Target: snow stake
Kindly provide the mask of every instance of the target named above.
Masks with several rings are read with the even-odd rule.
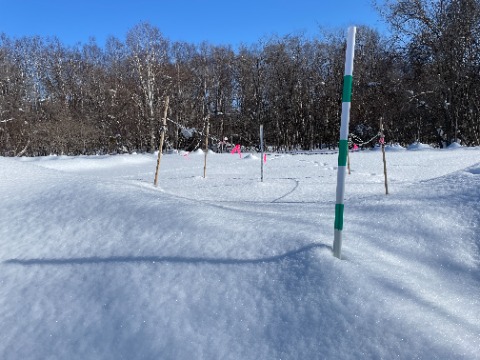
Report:
[[[335,257],[341,259],[342,232],[343,228],[344,202],[346,172],[348,152],[348,140],[351,100],[353,77],[353,66],[355,42],[356,26],[348,27],[347,45],[346,52],[345,65],[344,80],[342,98],[342,105],[341,122],[339,147],[337,179],[336,196],[334,234],[333,253]]]
[[[206,124],[205,144],[204,166],[203,177],[204,178],[206,178],[207,160],[208,150],[209,149],[208,146],[209,128],[210,124],[209,120],[209,115],[207,115]]]
[[[260,125],[260,142],[261,160],[261,182],[263,182],[264,176],[264,161],[266,154],[264,154],[263,139],[263,125],[264,124]]]
[[[169,96],[167,96],[165,102],[165,104],[163,120],[162,124],[160,141],[159,145],[159,149],[155,174],[154,181],[154,186],[157,187],[158,183],[158,177],[161,161],[162,156],[163,146],[165,135],[167,128],[167,119],[169,103]]]
[[[381,146],[383,158],[384,172],[384,173],[385,192],[387,196],[389,193],[388,189],[387,172],[386,158],[385,151],[385,144],[384,133],[383,120],[384,119],[380,118],[380,138],[379,142]]]

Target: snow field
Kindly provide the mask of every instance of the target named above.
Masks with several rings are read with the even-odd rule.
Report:
[[[387,151],[390,196],[384,196],[383,165],[379,151],[363,151],[350,154],[351,170],[346,185],[343,261],[332,256],[337,154],[304,155],[269,154],[265,169],[265,181],[260,183],[260,158],[255,155],[208,154],[207,177],[203,178],[203,153],[163,155],[157,189],[152,185],[157,155],[142,154],[88,157],[0,158],[0,321],[0,359],[347,359],[371,358],[476,359],[480,351],[480,249],[478,200],[480,196],[480,148],[447,150]]]

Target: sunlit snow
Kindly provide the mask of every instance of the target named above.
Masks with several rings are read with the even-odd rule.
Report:
[[[408,149],[393,146],[386,154],[390,195],[385,195],[382,155],[379,151],[361,151],[350,154],[351,174],[347,176],[342,261],[332,256],[337,154],[268,154],[264,169],[264,182],[260,182],[260,154],[208,154],[205,179],[203,175],[204,157],[202,152],[166,154],[162,157],[158,188],[153,186],[156,154],[77,157],[0,158],[0,359],[403,359],[479,359],[480,349],[480,148],[431,149],[419,144]]]

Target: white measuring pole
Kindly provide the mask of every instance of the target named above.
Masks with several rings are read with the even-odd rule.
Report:
[[[347,169],[348,143],[349,123],[350,117],[351,99],[353,79],[353,68],[356,28],[355,25],[348,28],[347,45],[346,51],[345,66],[342,100],[341,126],[340,133],[338,163],[335,212],[334,234],[333,255],[341,260],[342,233],[343,229],[344,204],[345,186],[346,171]]]
[[[260,141],[261,159],[261,182],[263,182],[264,174],[264,156],[263,139],[263,125],[260,125]]]

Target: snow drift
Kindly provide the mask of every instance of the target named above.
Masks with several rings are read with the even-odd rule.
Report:
[[[337,156],[326,154],[288,156],[272,154],[265,166],[265,182],[259,182],[260,161],[246,161],[225,153],[209,157],[207,178],[202,178],[203,156],[164,155],[157,188],[152,186],[156,155],[128,155],[93,157],[61,157],[9,159],[0,157],[0,195],[3,201],[0,210],[0,359],[340,359],[377,358],[477,359],[480,352],[480,259],[479,214],[480,180],[479,149],[396,151],[387,154],[391,195],[383,195],[383,164],[377,151],[351,153],[352,174],[347,177],[343,261],[332,257],[333,227]]]

